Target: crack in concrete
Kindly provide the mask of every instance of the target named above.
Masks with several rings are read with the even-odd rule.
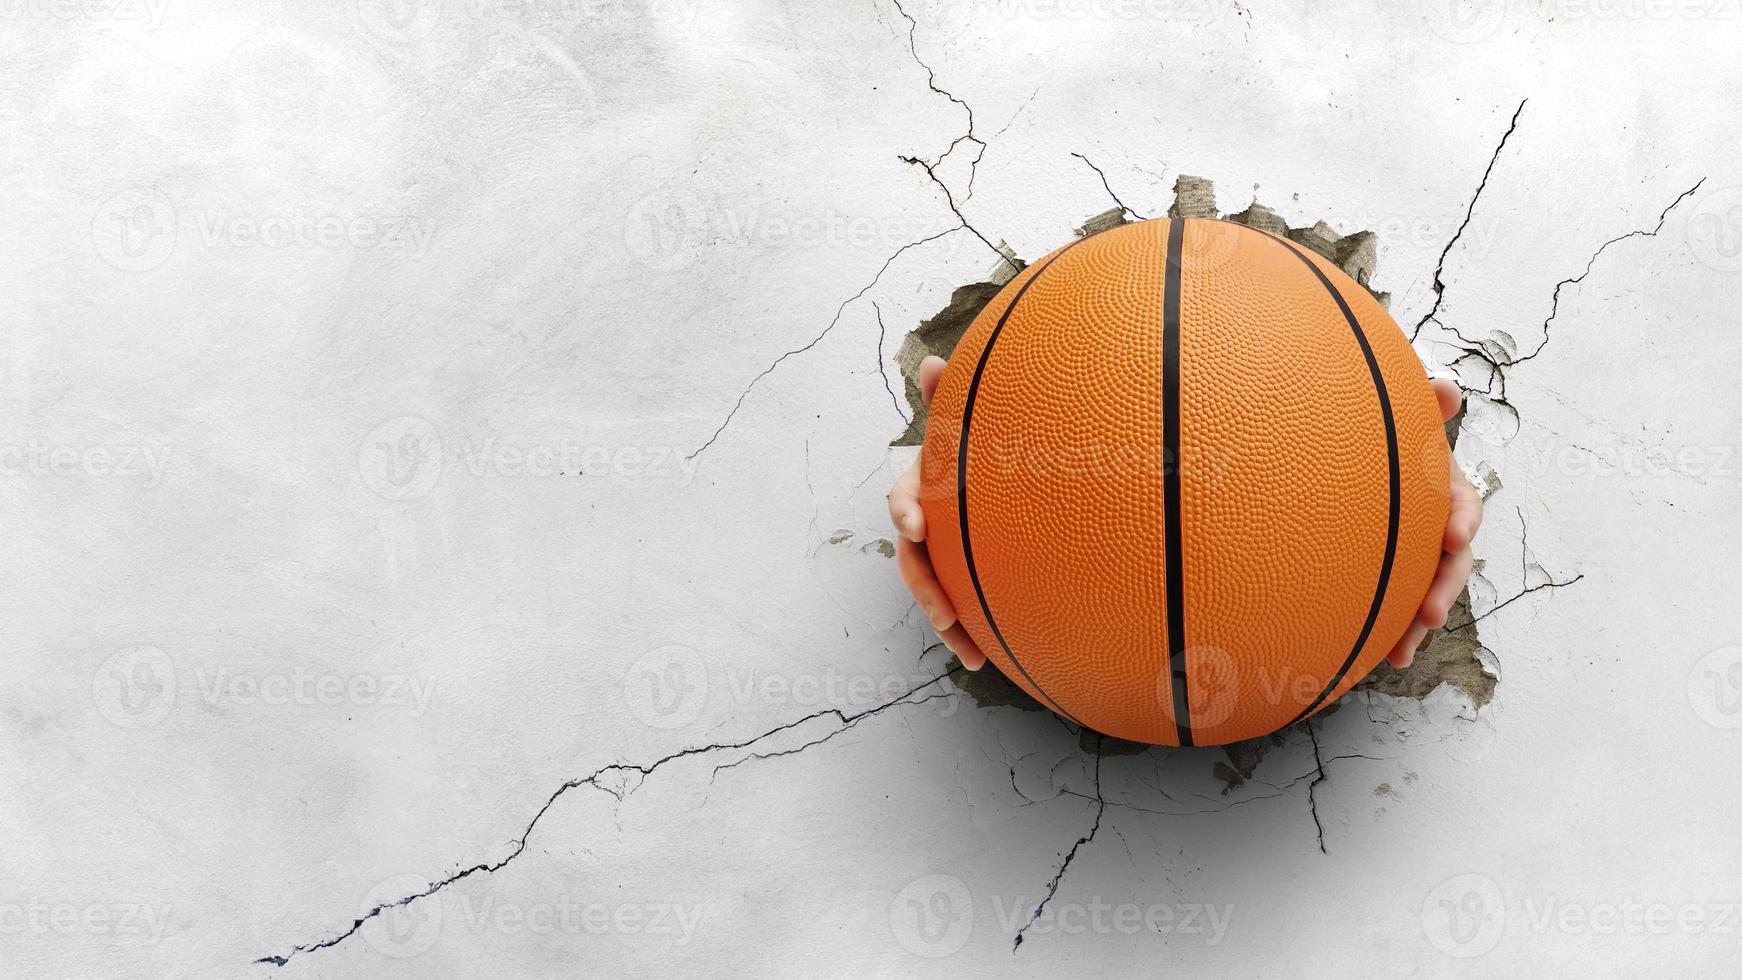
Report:
[[[1487,339],[1471,338],[1455,327],[1436,321],[1461,341],[1461,354],[1449,363],[1453,368],[1470,359],[1480,360],[1488,369],[1488,381],[1481,390],[1465,384],[1461,379],[1455,380],[1460,389],[1470,394],[1480,394],[1491,403],[1506,409],[1515,424],[1521,421],[1521,415],[1507,397],[1509,377],[1505,369],[1528,361],[1540,355],[1549,343],[1551,323],[1557,318],[1561,292],[1567,286],[1581,283],[1592,271],[1597,260],[1610,246],[1633,237],[1656,237],[1661,231],[1669,215],[1680,203],[1693,195],[1707,178],[1702,176],[1693,186],[1684,191],[1662,210],[1656,224],[1649,230],[1637,229],[1607,240],[1592,253],[1580,275],[1557,282],[1552,292],[1550,313],[1541,324],[1542,340],[1527,354],[1517,356],[1491,334]],[[1503,334],[1508,342],[1511,336]]]
[[[1260,801],[1279,798],[1305,780],[1316,777],[1319,767],[1350,759],[1361,759],[1371,761],[1391,761],[1388,757],[1372,756],[1360,753],[1349,753],[1316,759],[1314,768],[1280,783],[1258,778],[1249,780],[1268,787],[1275,792],[1232,800],[1220,801],[1202,794],[1191,794],[1195,798],[1216,804],[1196,809],[1163,810],[1142,806],[1122,800],[1108,799],[1102,801],[1108,806],[1161,816],[1195,816],[1221,813],[1234,808]],[[1095,797],[1065,788],[1060,788],[1056,796],[1037,799],[1023,795],[1028,804],[1046,802],[1061,796],[1070,796],[1094,802]],[[1154,785],[1145,784],[1170,802],[1182,802]]]
[[[963,227],[973,234],[1006,263],[1012,262],[1008,255],[971,224],[962,212],[953,192],[937,174],[936,169],[964,142],[973,142],[978,148],[975,156],[969,165],[969,181],[964,199],[971,197],[978,167],[989,145],[975,134],[975,116],[971,105],[965,100],[938,85],[935,70],[918,54],[916,36],[918,24],[899,0],[892,0],[893,5],[908,24],[908,44],[911,57],[926,72],[928,89],[962,107],[967,117],[967,129],[963,134],[955,138],[935,160],[928,161],[916,155],[898,155],[898,159],[906,163],[920,166],[934,185],[943,192],[947,205]],[[1012,263],[1014,272],[1021,270]]]
[[[1443,296],[1446,285],[1442,279],[1446,257],[1459,240],[1472,219],[1475,207],[1507,142],[1515,131],[1521,114],[1527,102],[1527,98],[1520,102],[1494,151],[1478,186],[1467,207],[1466,215],[1440,254],[1431,283],[1435,296],[1431,309],[1417,322],[1411,335],[1412,342],[1418,337],[1423,327],[1431,320],[1437,322],[1437,315],[1443,301]]]
[[[878,336],[875,362],[878,373],[882,380],[893,405],[903,423],[907,424],[911,421],[902,408],[899,399],[894,391],[885,368],[884,349],[886,338],[886,328],[879,305],[874,300],[872,304],[878,328]]]
[[[787,359],[810,350],[819,344],[839,323],[846,308],[874,288],[895,260],[910,249],[926,244],[958,231],[962,226],[954,226],[904,245],[887,257],[869,282],[841,303],[829,324],[806,344],[783,353],[751,379],[742,391],[724,419],[702,445],[685,456],[686,461],[694,459],[713,444],[725,430],[741,408],[750,393],[758,383],[772,373]]]
[[[616,763],[601,768],[585,776],[566,781],[553,792],[533,816],[507,855],[495,862],[481,862],[432,883],[424,890],[376,906],[357,918],[342,932],[317,942],[297,945],[284,954],[263,956],[252,962],[284,967],[294,956],[335,946],[359,931],[366,922],[392,909],[410,905],[476,873],[493,874],[523,854],[534,829],[557,800],[570,790],[582,787],[596,788],[620,800],[631,790],[614,790],[600,781],[608,775],[636,775],[643,780],[668,763],[693,756],[750,747],[776,735],[820,718],[834,716],[842,726],[834,734],[856,725],[863,719],[900,705],[921,703],[940,695],[933,695],[916,702],[908,701],[913,695],[962,669],[959,664],[885,702],[852,715],[834,707],[822,709],[739,742],[714,743],[682,749],[646,764]],[[768,757],[793,754],[807,746],[785,752],[770,753]],[[822,744],[827,737],[808,744]]]
[[[899,0],[892,0],[894,7],[908,23],[908,45],[911,57],[926,72],[928,89],[962,107],[967,117],[967,130],[959,136],[932,162],[915,156],[897,155],[904,162],[917,165],[926,171],[928,178],[943,192],[948,206],[959,223],[936,234],[905,244],[888,258],[870,283],[841,304],[829,325],[807,344],[783,353],[753,378],[740,393],[726,417],[703,444],[685,457],[686,461],[694,459],[713,444],[730,424],[752,389],[789,357],[806,352],[820,343],[839,322],[846,307],[871,289],[896,258],[909,249],[965,228],[996,254],[1015,273],[1022,268],[1006,250],[994,244],[967,220],[950,189],[935,171],[963,142],[972,142],[979,148],[970,164],[967,196],[971,197],[978,167],[989,145],[975,134],[975,119],[972,106],[965,100],[938,85],[935,70],[918,55],[916,35],[918,24]],[[884,375],[884,385],[889,386],[887,374],[882,371],[880,334],[879,353],[879,373]],[[1007,128],[1029,103],[1025,102],[1012,116]],[[895,405],[899,415],[901,411],[898,399]]]
[[[1542,341],[1528,354],[1517,357],[1508,356],[1505,366],[1516,365],[1532,359],[1542,352],[1549,340],[1549,326],[1558,316],[1558,308],[1562,288],[1581,283],[1591,273],[1596,261],[1610,246],[1633,237],[1656,237],[1663,228],[1669,215],[1678,205],[1698,191],[1706,178],[1702,176],[1694,185],[1681,193],[1662,211],[1655,225],[1649,230],[1637,229],[1605,241],[1593,252],[1581,273],[1574,277],[1562,280],[1555,285],[1552,295],[1551,311],[1542,324]]]
[[[1113,190],[1104,171],[1084,154],[1073,152],[1070,155],[1081,160],[1099,176],[1102,184],[1109,196],[1120,208],[1123,212],[1128,213],[1140,219],[1147,220],[1149,216],[1140,213],[1126,205]]]
[[[972,175],[986,149],[986,142],[975,136],[975,123],[973,108],[964,100],[937,84],[935,70],[921,58],[917,50],[916,34],[918,23],[907,11],[900,0],[892,0],[893,5],[908,24],[908,45],[913,61],[926,71],[928,88],[933,92],[962,107],[967,116],[967,130],[963,135],[956,138],[942,154],[932,163],[939,166],[963,141],[972,141],[978,145],[979,151],[970,167],[970,194],[972,186]]]
[[[1038,95],[1039,86],[1037,86],[1030,95],[1012,114],[1005,124],[990,138],[995,141],[1011,128],[1024,111],[1029,107]],[[977,168],[987,149],[988,140],[982,143],[979,151],[970,165],[968,186],[963,197],[963,204],[971,200],[975,189],[975,181],[977,177]]]
[[[806,749],[822,744],[856,727],[858,723],[877,712],[861,713],[824,735],[793,748],[764,753],[752,752],[733,762],[715,766],[710,777],[710,785],[720,772],[735,768],[753,760],[766,760],[798,754]],[[946,691],[929,695],[914,701],[906,700],[913,692],[879,707],[878,711],[901,704],[916,705],[939,699],[957,696],[958,691]],[[960,669],[959,665],[951,670]]]
[[[1524,589],[1484,613],[1480,614],[1457,626],[1444,627],[1446,632],[1458,632],[1470,627],[1496,613],[1502,609],[1525,596],[1548,589],[1564,588],[1580,581],[1587,576],[1582,572],[1564,581],[1547,581]]]
[[[1257,767],[1264,757],[1269,747],[1283,744],[1280,733],[1272,733],[1267,736],[1227,744],[1222,747],[1226,760],[1215,763],[1211,774],[1225,782],[1220,794],[1225,796],[1252,778]]]
[[[1328,854],[1324,839],[1324,828],[1317,809],[1316,798],[1316,787],[1328,779],[1326,773],[1320,745],[1310,718],[1305,721],[1305,727],[1312,745],[1316,769],[1316,774],[1308,785],[1309,808],[1316,829],[1318,846],[1322,854]]]
[[[1010,266],[1012,273],[1019,272],[1021,268],[1004,250],[995,244],[969,222],[959,208],[952,192],[947,185],[935,172],[935,165],[915,156],[898,155],[898,159],[906,163],[919,166],[925,171],[931,182],[943,192],[947,205],[959,221],[961,227],[965,228],[997,255],[1004,264]]]
[[[1077,840],[1066,853],[1057,870],[1049,882],[1046,893],[1036,906],[1029,919],[1014,935],[1012,950],[1013,954],[1019,949],[1024,940],[1026,931],[1038,920],[1047,905],[1056,894],[1063,877],[1081,847],[1091,842],[1099,831],[1107,803],[1101,793],[1101,756],[1096,753],[1094,771],[1094,798],[1097,804],[1094,821],[1088,833]]]
[[[1520,523],[1520,547],[1521,591],[1479,615],[1472,615],[1470,619],[1456,627],[1444,627],[1444,632],[1459,632],[1474,625],[1527,595],[1547,589],[1560,588],[1572,585],[1585,577],[1584,573],[1577,573],[1573,578],[1558,582],[1553,580],[1542,566],[1531,559],[1528,541],[1528,525],[1522,507],[1516,507],[1515,511]],[[1534,565],[1548,580],[1529,587],[1530,569]]]

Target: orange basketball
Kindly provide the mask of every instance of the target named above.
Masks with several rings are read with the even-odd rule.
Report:
[[[922,498],[931,560],[968,633],[1005,674],[1060,715],[1116,738],[1171,745],[1214,745],[1267,734],[1312,714],[1359,682],[1404,634],[1436,571],[1449,505],[1448,451],[1426,373],[1396,323],[1367,291],[1319,255],[1293,242],[1233,223],[1202,219],[1160,219],[1115,227],[1064,246],[1025,269],[1005,286],[963,336],[935,393],[922,452]]]

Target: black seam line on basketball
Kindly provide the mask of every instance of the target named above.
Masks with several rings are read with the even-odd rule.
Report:
[[[976,364],[964,403],[958,452],[957,487],[958,518],[966,567],[987,624],[1005,654],[1029,683],[1057,713],[1077,724],[1087,726],[1068,712],[1045,691],[1020,662],[1003,636],[992,613],[974,561],[968,515],[967,470],[970,428],[975,401],[990,356],[998,338],[1017,305],[1026,293],[1051,265],[1072,249],[1101,231],[1069,243],[1039,267],[1019,289],[993,328]]]
[[[1372,601],[1364,623],[1350,651],[1330,681],[1315,699],[1288,723],[1294,724],[1316,711],[1342,681],[1367,643],[1383,604],[1395,558],[1400,522],[1400,464],[1394,416],[1382,372],[1363,330],[1341,293],[1317,265],[1291,242],[1273,235],[1309,268],[1335,301],[1359,344],[1371,375],[1379,403],[1387,441],[1389,489],[1387,542]]]
[[[1162,426],[1163,497],[1166,614],[1165,627],[1174,719],[1178,744],[1183,747],[1192,746],[1187,678],[1180,464],[1180,320],[1183,238],[1186,219],[1170,219],[1167,238],[1162,319],[1162,385],[1160,410]]]

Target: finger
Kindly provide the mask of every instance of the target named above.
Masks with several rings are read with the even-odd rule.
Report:
[[[897,542],[898,569],[902,580],[926,615],[933,629],[941,633],[956,622],[956,612],[937,579],[924,545],[904,538]]]
[[[891,521],[898,533],[904,540],[914,542],[924,541],[926,534],[925,514],[918,500],[920,484],[920,464],[917,459],[895,482],[888,497],[888,504]]]
[[[1483,502],[1480,495],[1454,460],[1451,464],[1450,484],[1451,494],[1448,521],[1442,544],[1442,552],[1454,554],[1469,547],[1481,523],[1483,511]]]
[[[1386,659],[1394,668],[1401,669],[1409,667],[1413,662],[1415,651],[1428,632],[1427,628],[1416,623],[1412,623],[1405,634],[1387,655]]]
[[[940,357],[933,355],[923,359],[919,367],[918,378],[918,383],[923,403],[929,406],[935,392],[936,387],[946,365],[946,361]]]
[[[1443,421],[1449,421],[1456,415],[1463,402],[1462,392],[1454,380],[1441,378],[1430,379]]]
[[[1451,607],[1462,590],[1473,565],[1473,553],[1467,548],[1454,554],[1442,555],[1436,575],[1417,614],[1416,624],[1435,630],[1445,625]]]
[[[986,657],[959,622],[940,633],[940,638],[968,670],[977,671],[986,663]]]

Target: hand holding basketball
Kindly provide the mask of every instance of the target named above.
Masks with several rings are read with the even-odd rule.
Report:
[[[890,517],[899,535],[897,564],[904,582],[942,640],[969,670],[979,670],[986,658],[957,621],[955,610],[933,571],[926,545],[926,520],[918,498],[920,479],[918,459],[895,483],[889,496]],[[1452,605],[1471,571],[1473,561],[1471,543],[1482,519],[1482,500],[1453,460],[1450,467],[1451,507],[1442,547],[1444,552],[1432,583],[1412,625],[1386,658],[1394,667],[1403,668],[1412,664],[1414,651],[1429,630],[1444,625]],[[1449,421],[1457,412],[1463,398],[1455,382],[1436,378],[1432,383],[1442,418]],[[919,384],[923,400],[929,405],[946,362],[935,356],[926,358],[919,368]]]
[[[926,527],[925,515],[919,501],[920,463],[918,457],[897,480],[888,498],[891,519],[899,535],[897,550],[898,568],[902,579],[942,640],[968,670],[978,671],[987,659],[958,621],[954,607],[935,575],[925,543]],[[943,358],[932,356],[924,359],[919,368],[919,385],[923,401],[929,405],[946,364]]]
[[[1396,646],[1389,652],[1387,659],[1394,667],[1402,668],[1410,666],[1416,648],[1429,630],[1445,625],[1451,606],[1462,589],[1473,567],[1472,540],[1482,520],[1483,500],[1452,458],[1450,462],[1450,510],[1438,569],[1414,621]],[[1445,379],[1433,379],[1431,383],[1443,420],[1449,421],[1462,405],[1462,396],[1455,382]]]

